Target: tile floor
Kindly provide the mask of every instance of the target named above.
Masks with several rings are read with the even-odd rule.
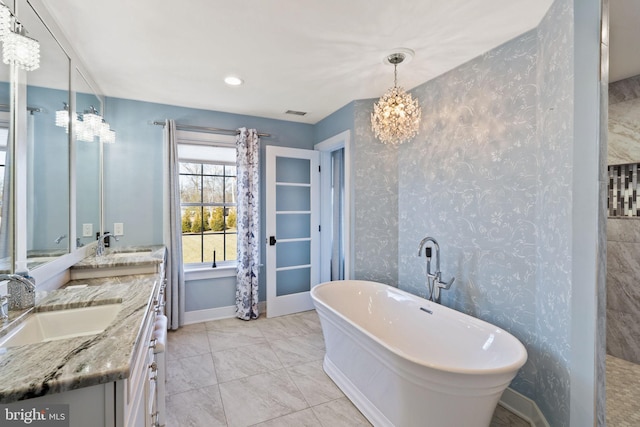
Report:
[[[167,375],[167,427],[260,426],[285,426],[300,427],[323,426],[330,427],[371,425],[325,374],[322,368],[324,345],[320,324],[315,310],[271,319],[263,318],[248,322],[236,319],[227,319],[186,326],[168,335]],[[528,427],[529,424],[498,405],[491,427]]]
[[[640,366],[624,360],[607,355],[606,360],[606,425],[610,427],[635,427],[640,426],[640,400],[637,399],[640,392]]]

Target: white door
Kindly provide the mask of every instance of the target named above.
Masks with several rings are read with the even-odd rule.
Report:
[[[320,230],[319,169],[319,155],[318,151],[270,146],[266,146],[266,197],[267,275],[266,279],[267,293],[267,317],[274,317],[309,310],[313,308],[309,290],[319,282]]]

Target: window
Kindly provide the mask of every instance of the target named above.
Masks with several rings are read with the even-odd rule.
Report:
[[[205,263],[212,264],[215,256],[216,263],[237,260],[237,232],[236,225],[237,211],[236,202],[237,184],[235,158],[235,146],[224,140],[228,138],[224,136],[191,132],[178,132],[180,166],[179,173],[182,219],[183,264]]]

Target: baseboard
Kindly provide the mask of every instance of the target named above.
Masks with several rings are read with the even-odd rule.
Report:
[[[535,402],[518,392],[508,387],[504,392],[499,402],[499,404],[506,409],[522,418],[530,423],[532,427],[550,427],[550,426]]]
[[[223,307],[185,312],[184,324],[186,325],[217,320],[236,317],[236,306],[226,306]],[[266,315],[266,302],[263,301],[258,303],[258,308],[261,315]]]

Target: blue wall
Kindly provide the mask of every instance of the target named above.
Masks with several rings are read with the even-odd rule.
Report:
[[[353,101],[333,113],[314,125],[314,143],[319,143],[346,130],[351,130],[352,135],[354,130],[355,116],[355,107],[356,101]]]
[[[313,125],[182,107],[107,97],[105,109],[105,118],[116,132],[116,144],[105,145],[105,230],[112,231],[114,221],[124,223],[124,236],[117,245],[133,245],[162,244],[162,214],[163,178],[162,174],[163,144],[163,128],[152,124],[153,121],[163,121],[168,118],[175,120],[178,124],[233,129],[241,127],[253,128],[272,136],[261,138],[261,204],[265,204],[265,169],[264,165],[265,147],[271,145],[308,149],[313,149]],[[186,306],[192,310],[228,306],[229,296],[202,299],[204,283],[199,280],[191,289],[188,283]],[[266,300],[265,272],[263,267],[260,274],[260,300]],[[224,286],[226,279],[211,279],[210,284]],[[265,242],[265,226],[261,230],[261,241]],[[262,264],[266,263],[264,245],[262,251]],[[266,223],[263,209],[261,224]],[[203,301],[208,301],[211,305],[207,306]]]
[[[31,113],[28,121],[33,122],[28,133],[28,156],[33,163],[29,170],[27,182],[28,188],[33,188],[33,197],[29,197],[27,205],[28,219],[28,241],[27,250],[62,250],[66,252],[69,246],[69,137],[64,128],[55,126],[55,112],[63,107],[63,102],[69,102],[69,92],[32,86],[27,86],[27,106],[40,108],[39,112]],[[63,234],[68,236],[58,244],[54,244],[54,240]]]

